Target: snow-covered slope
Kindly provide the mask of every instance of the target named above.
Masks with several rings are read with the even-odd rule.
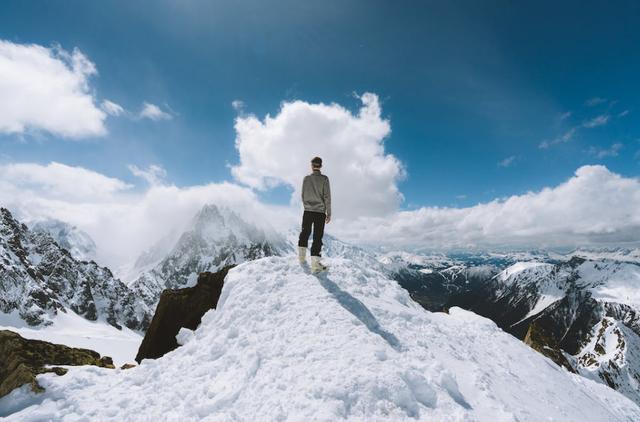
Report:
[[[75,259],[81,261],[86,261],[95,260],[96,256],[96,245],[92,238],[85,232],[74,226],[59,220],[51,219],[45,219],[26,223],[35,232],[39,232],[48,233],[56,242],[60,246],[68,250]]]
[[[185,231],[167,255],[156,263],[159,252],[151,252],[138,260],[138,268],[148,268],[150,263],[154,265],[152,269],[143,273],[129,285],[150,307],[154,307],[162,291],[167,288],[180,288],[195,285],[199,272],[216,271],[225,266],[267,256],[289,253],[293,252],[293,247],[274,231],[260,228],[242,218],[234,211],[225,207],[219,208],[214,205],[206,205],[198,212],[188,230]]]
[[[15,312],[8,315],[0,313],[0,330],[8,330],[18,333],[24,338],[42,340],[58,344],[63,344],[67,346],[88,349],[96,351],[102,355],[111,357],[116,366],[120,366],[126,363],[133,363],[143,337],[137,332],[124,327],[118,329],[111,325],[102,321],[90,321],[76,314],[69,309],[65,312],[61,312],[54,316],[51,325],[32,327],[24,323]]]
[[[57,314],[70,309],[77,314],[91,321],[104,321],[116,327],[123,325],[133,329],[143,328],[150,319],[147,306],[135,297],[132,291],[124,284],[114,277],[108,268],[99,266],[93,261],[78,261],[65,249],[59,246],[48,233],[41,231],[33,231],[13,218],[8,210],[0,207],[0,314],[8,314],[15,311],[21,319],[31,325],[49,325]]]
[[[411,300],[408,293],[380,272],[344,258],[326,259],[331,268],[329,274],[313,276],[291,256],[264,258],[239,265],[229,272],[217,309],[207,313],[195,334],[184,331],[179,334],[183,346],[157,360],[144,360],[139,367],[125,371],[73,367],[63,378],[45,373],[37,378],[47,391],[34,399],[23,388],[0,400],[0,408],[31,406],[9,416],[8,420],[126,420],[297,421],[373,420],[584,421],[640,421],[640,408],[625,397],[603,385],[565,371],[500,329],[491,321],[454,307],[449,314],[428,312]]]

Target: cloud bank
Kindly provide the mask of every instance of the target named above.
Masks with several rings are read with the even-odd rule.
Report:
[[[403,166],[396,157],[385,152],[384,141],[391,131],[389,121],[382,118],[378,98],[375,94],[366,93],[360,97],[363,105],[356,114],[337,104],[311,104],[303,101],[285,102],[276,116],[267,116],[261,120],[252,114],[237,117],[235,127],[237,135],[235,141],[240,160],[239,164],[231,168],[232,174],[237,181],[252,188],[264,190],[280,185],[290,186],[293,190],[292,205],[299,204],[302,177],[310,172],[310,159],[318,155],[324,159],[323,171],[330,176],[333,202],[333,214],[335,218],[351,219],[361,216],[381,216],[394,212],[403,199],[398,187],[398,183],[404,176]]]
[[[557,186],[493,201],[466,208],[448,208],[424,207],[414,211],[397,212],[392,218],[368,218],[342,225],[339,229],[343,237],[354,242],[395,246],[433,248],[497,247],[508,246],[558,247],[565,246],[618,244],[625,242],[638,242],[640,235],[640,180],[633,178],[626,178],[612,172],[603,166],[581,166],[570,179]]]
[[[104,124],[107,115],[96,103],[89,85],[89,78],[97,73],[95,65],[78,49],[69,52],[59,47],[47,48],[32,44],[16,44],[11,42],[0,40],[0,133],[21,134],[31,130],[45,131],[55,135],[73,139],[105,135],[107,131]]]
[[[35,220],[43,218],[55,218],[75,225],[89,234],[97,242],[99,263],[116,269],[135,260],[142,252],[166,237],[179,235],[195,214],[204,204],[211,203],[232,208],[258,224],[262,221],[268,221],[273,227],[283,230],[291,225],[294,217],[288,207],[267,206],[261,203],[251,189],[228,182],[182,187],[161,183],[166,172],[161,168],[153,165],[144,170],[131,165],[131,172],[150,183],[141,190],[125,182],[82,167],[69,166],[55,162],[45,165],[30,163],[17,163],[0,165],[0,206],[7,207],[23,220]]]

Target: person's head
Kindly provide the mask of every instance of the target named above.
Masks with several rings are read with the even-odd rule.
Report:
[[[311,161],[311,166],[312,170],[320,170],[322,166],[322,160],[321,158],[316,156]]]

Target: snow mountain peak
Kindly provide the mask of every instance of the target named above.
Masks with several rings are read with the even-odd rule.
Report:
[[[150,256],[162,256],[152,265],[148,265],[132,283],[131,287],[142,297],[149,306],[154,307],[163,289],[187,287],[194,285],[200,272],[214,272],[225,266],[263,257],[291,253],[292,247],[285,238],[268,227],[262,228],[242,217],[234,211],[226,207],[219,207],[213,204],[209,204],[202,207],[192,219],[190,224],[166,254],[151,253]],[[147,263],[152,261],[145,257]]]

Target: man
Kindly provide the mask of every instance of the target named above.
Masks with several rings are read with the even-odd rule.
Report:
[[[299,236],[299,259],[301,263],[306,262],[306,253],[308,244],[308,240],[313,227],[313,243],[311,249],[311,271],[314,273],[321,271],[327,270],[327,266],[320,262],[320,254],[325,223],[328,224],[331,219],[331,197],[329,180],[326,175],[321,174],[322,160],[320,157],[314,157],[311,161],[311,165],[312,173],[304,177],[302,188],[302,200],[304,207],[301,232]]]

